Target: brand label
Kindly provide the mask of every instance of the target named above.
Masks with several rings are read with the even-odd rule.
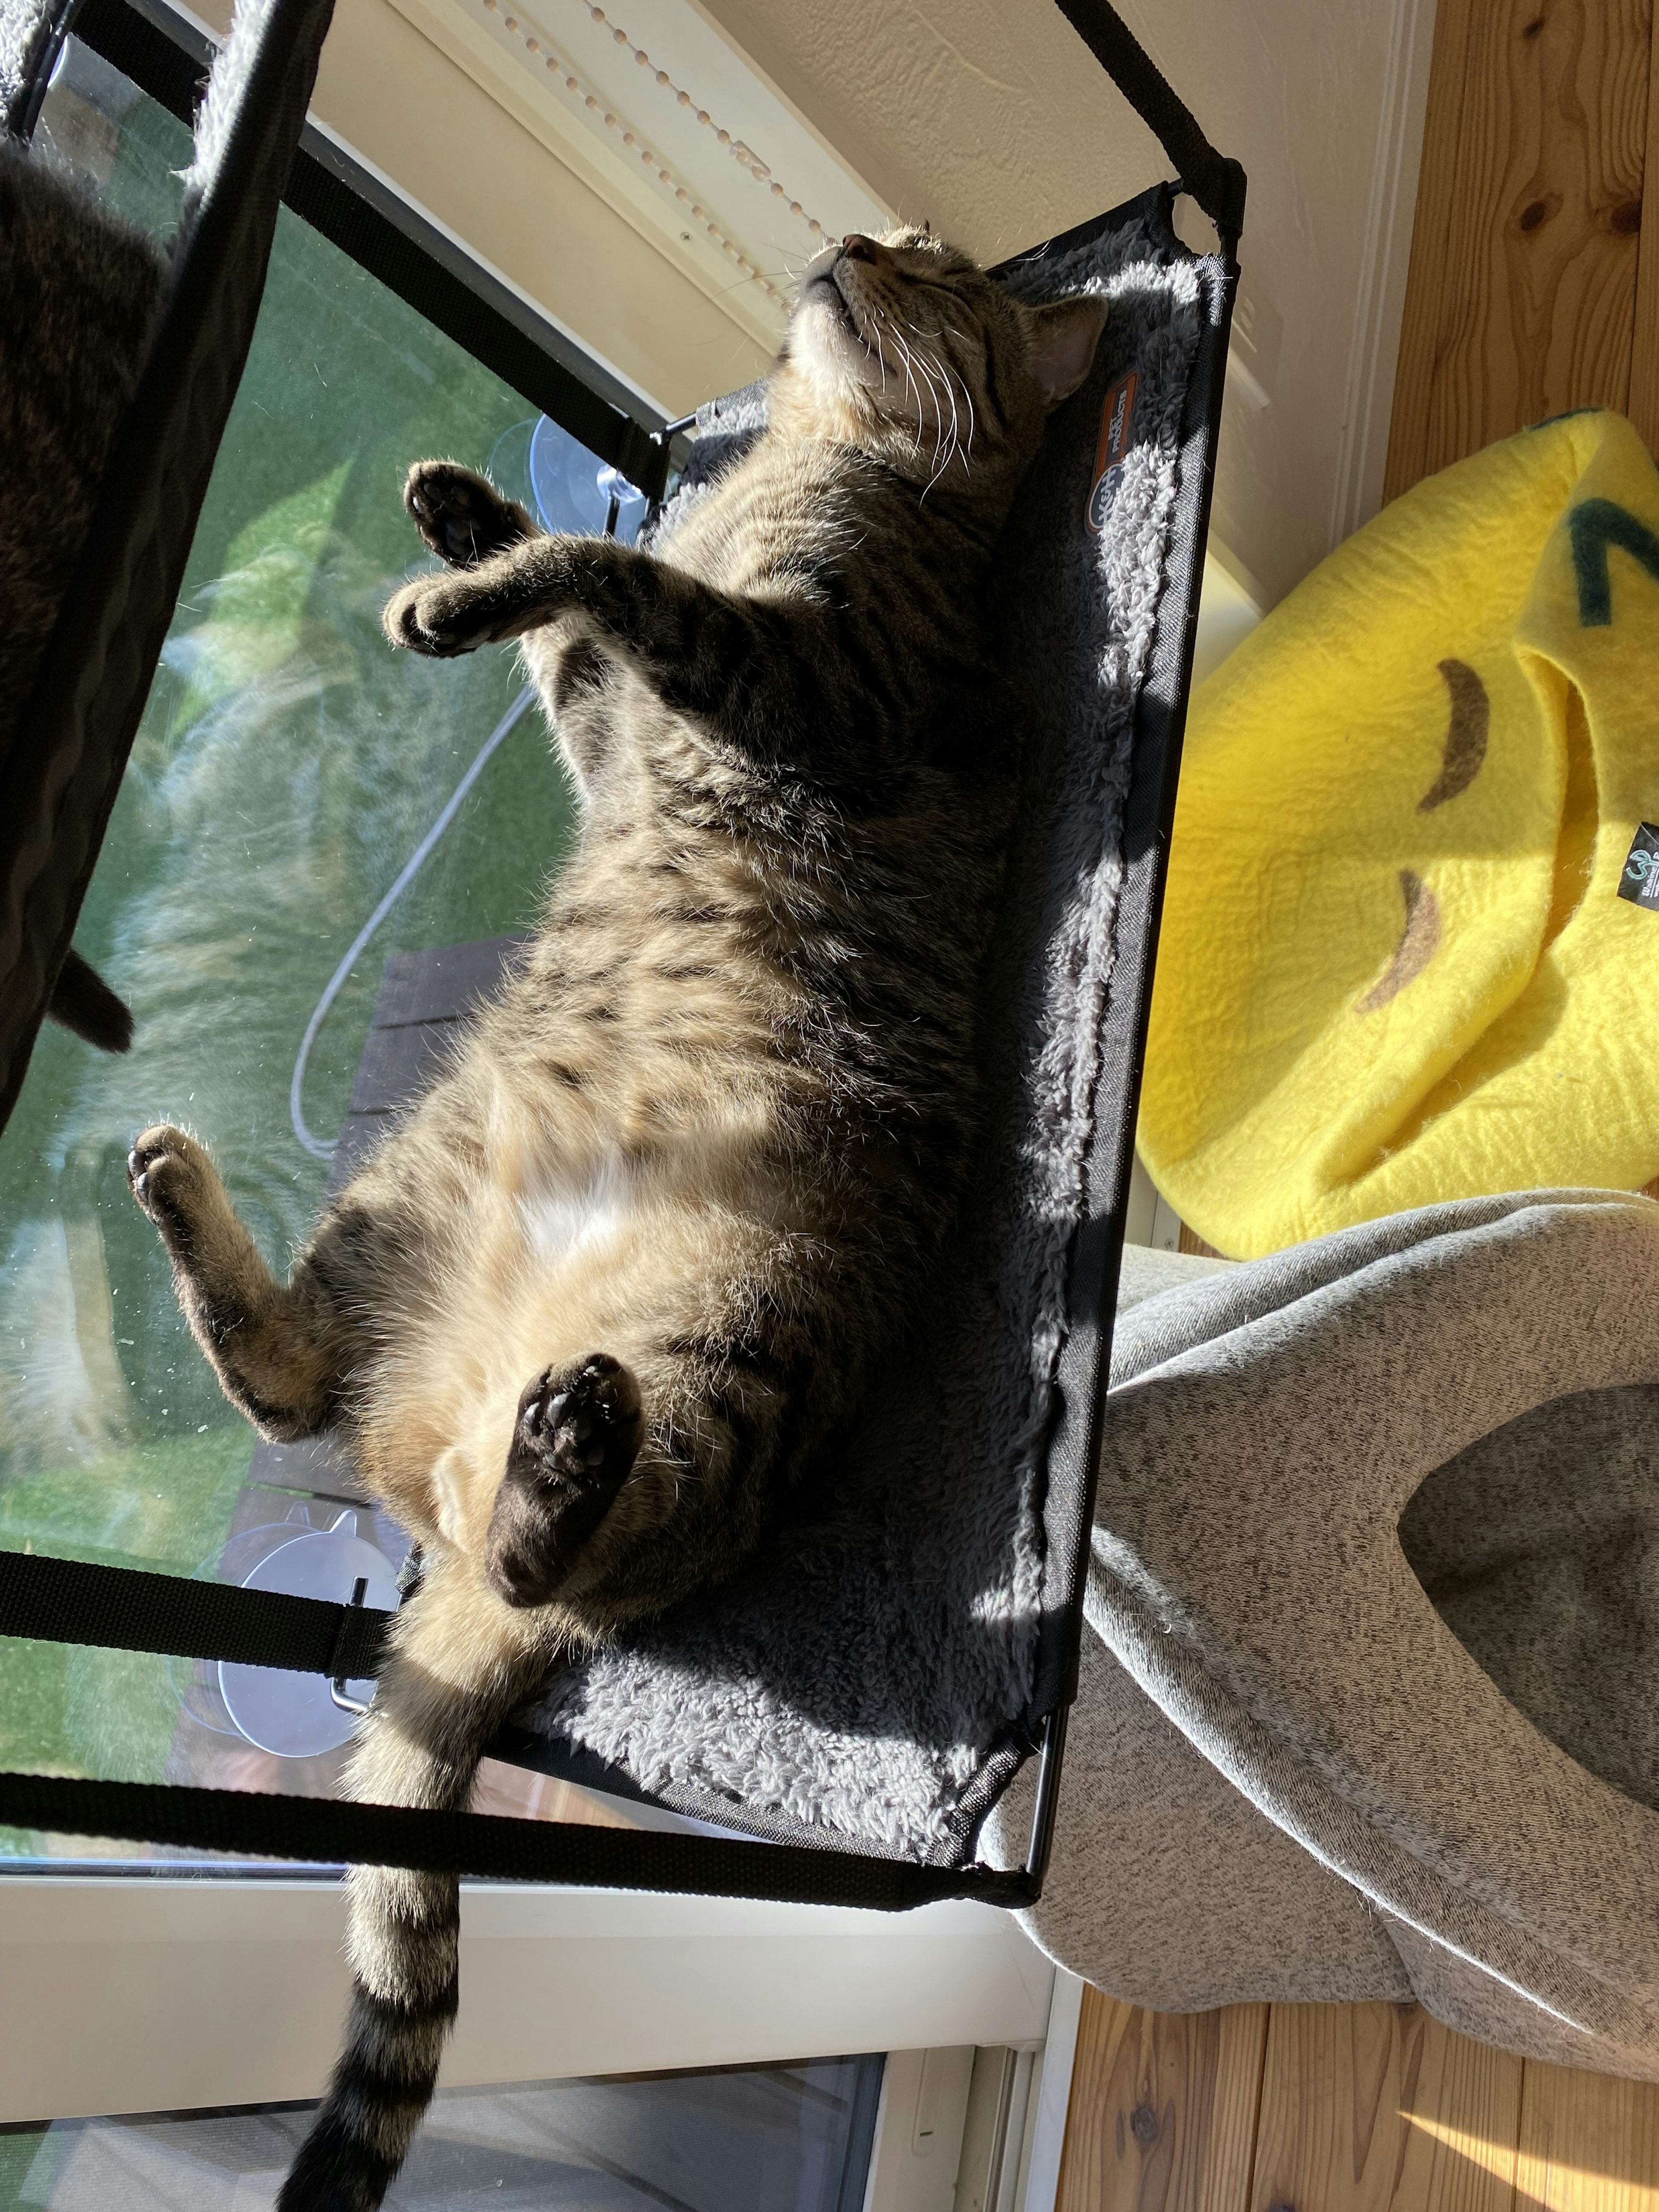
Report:
[[[1659,910],[1659,826],[1644,823],[1638,827],[1625,866],[1619,889],[1619,896],[1652,910]]]
[[[1137,375],[1130,371],[1115,381],[1106,393],[1103,407],[1091,486],[1086,508],[1087,526],[1097,535],[1102,530],[1114,502],[1121,477],[1123,463],[1130,447],[1138,384]]]

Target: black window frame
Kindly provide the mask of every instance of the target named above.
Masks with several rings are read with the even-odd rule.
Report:
[[[284,205],[653,501],[662,499],[673,471],[684,459],[684,422],[670,422],[315,123],[306,122],[283,197]],[[195,24],[164,0],[79,0],[69,33],[107,62],[187,127],[192,125],[216,47]]]

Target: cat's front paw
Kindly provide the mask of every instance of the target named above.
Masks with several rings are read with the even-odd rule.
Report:
[[[453,576],[424,576],[406,586],[388,601],[381,618],[384,632],[391,644],[431,657],[453,657],[473,650],[494,638],[489,608],[471,586],[470,575],[465,571]]]
[[[568,1577],[582,1548],[611,1507],[638,1455],[644,1431],[639,1388],[629,1370],[609,1354],[595,1353],[568,1367],[546,1370],[522,1395],[506,1471],[491,1517],[486,1566],[491,1583],[509,1604],[520,1607],[547,1603]]]
[[[406,480],[404,495],[404,506],[428,547],[452,567],[469,568],[537,532],[525,509],[500,495],[486,478],[450,460],[429,459],[414,464]]]
[[[137,1138],[126,1160],[130,1185],[140,1207],[158,1228],[169,1249],[183,1259],[191,1255],[196,1244],[198,1226],[210,1210],[219,1190],[217,1174],[204,1148],[186,1133],[167,1124],[149,1128]]]

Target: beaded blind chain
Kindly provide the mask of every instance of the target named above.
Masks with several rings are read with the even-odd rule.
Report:
[[[515,14],[503,9],[502,0],[482,0],[486,11],[499,15],[504,28],[521,40],[528,53],[540,58],[546,70],[561,79],[567,91],[581,99],[588,110],[672,190],[690,221],[696,222],[747,278],[755,283],[779,306],[787,307],[789,295],[761,270],[675,176],[656,152],[644,144],[558,55],[526,28]],[[586,8],[594,23],[608,28],[615,42],[628,50],[641,67],[725,148],[754,180],[763,185],[818,238],[827,237],[823,225],[788,194],[753,150],[723,127],[663,70],[595,4],[587,0],[574,0]]]

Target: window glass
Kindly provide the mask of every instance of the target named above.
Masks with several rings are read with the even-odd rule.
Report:
[[[441,2092],[387,2199],[388,2212],[452,2212],[484,2203],[499,2212],[857,2212],[864,2198],[882,2069],[878,2055],[767,2068]],[[308,2104],[226,2112],[69,2121],[0,2134],[0,2212],[105,2212],[117,2204],[155,2212],[247,2212],[268,2204],[316,2109]]]
[[[596,459],[335,246],[284,210],[253,347],[200,521],[179,604],[75,939],[78,948],[130,1002],[137,1024],[131,1053],[107,1058],[48,1024],[0,1152],[0,1547],[285,1587],[272,1553],[306,1537],[313,1566],[366,1543],[398,1565],[398,1534],[355,1495],[348,1470],[265,1449],[228,1405],[179,1316],[161,1246],[128,1194],[124,1160],[133,1134],[156,1120],[180,1121],[208,1143],[255,1238],[279,1272],[319,1212],[387,960],[510,937],[532,927],[544,882],[571,844],[572,801],[536,710],[500,732],[521,685],[510,647],[439,663],[392,652],[379,630],[385,598],[428,560],[399,502],[409,463],[439,453],[483,468],[552,527],[602,530],[613,485]],[[252,1729],[222,1671],[150,1656],[0,1638],[0,1765],[59,1774],[331,1791],[343,1753],[305,1749],[319,1729],[267,1715]],[[171,229],[191,142],[182,125],[99,58],[72,42],[47,101],[42,133],[84,180],[158,236]],[[343,976],[342,964],[379,904],[407,876],[395,903]],[[36,1853],[40,1839],[0,1834],[0,1852]],[[621,527],[636,528],[643,503],[626,499]]]

